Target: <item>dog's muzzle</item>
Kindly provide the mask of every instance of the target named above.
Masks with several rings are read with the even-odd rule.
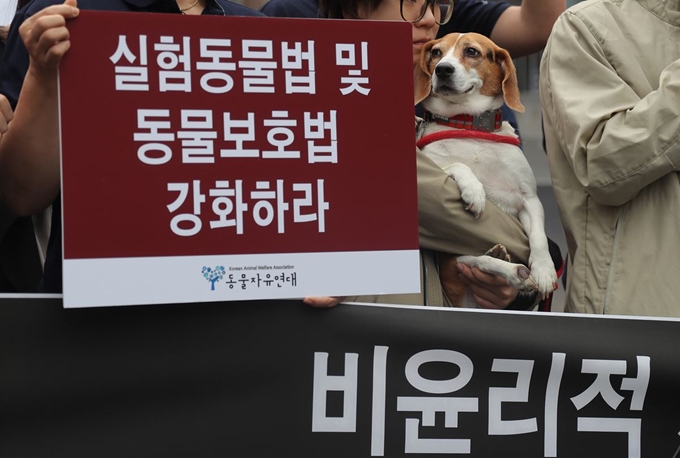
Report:
[[[464,92],[460,87],[457,87],[457,83],[455,80],[455,68],[451,63],[441,62],[435,67],[435,74],[436,78],[433,78],[433,93],[441,95],[453,95],[460,94]]]

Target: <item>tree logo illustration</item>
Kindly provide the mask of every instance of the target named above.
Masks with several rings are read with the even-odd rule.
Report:
[[[224,266],[216,266],[213,268],[203,266],[202,271],[203,276],[207,281],[211,282],[211,291],[215,291],[215,283],[220,280],[224,278],[226,271]]]

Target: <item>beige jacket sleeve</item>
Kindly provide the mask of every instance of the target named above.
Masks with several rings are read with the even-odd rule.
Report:
[[[577,179],[598,204],[617,206],[622,205],[635,197],[645,186],[680,168],[680,61],[673,62],[662,72],[656,89],[652,88],[658,82],[645,79],[645,62],[638,62],[632,52],[629,39],[618,32],[615,21],[596,25],[583,23],[588,19],[568,11],[557,20],[542,60],[540,77],[542,106],[560,144],[562,152],[549,151],[549,154],[564,154]],[[650,45],[644,49],[649,53],[660,53]]]
[[[474,215],[465,209],[465,204],[461,199],[458,185],[444,171],[419,150],[417,150],[418,202],[420,229],[420,246],[424,248],[456,254],[482,255],[497,243],[505,245],[515,262],[528,263],[529,251],[528,239],[518,219],[505,213],[488,200],[485,209],[479,219],[475,219]]]

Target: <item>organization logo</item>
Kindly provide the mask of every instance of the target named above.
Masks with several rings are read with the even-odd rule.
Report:
[[[212,268],[210,267],[203,266],[202,270],[202,274],[205,279],[211,283],[211,291],[215,291],[215,283],[220,280],[224,278],[226,271],[224,266],[216,266]]]
[[[236,285],[240,286],[239,291],[246,291],[268,289],[274,290],[280,288],[297,288],[297,273],[294,265],[263,265],[232,266],[226,267],[223,265],[207,266],[203,266],[201,272],[202,277],[210,284],[210,290],[215,292],[217,282],[223,282],[228,285],[229,290],[233,290]],[[231,272],[239,272],[238,274]]]

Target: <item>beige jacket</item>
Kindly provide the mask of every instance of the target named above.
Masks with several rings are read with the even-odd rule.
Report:
[[[555,25],[541,62],[540,89],[549,162],[553,184],[569,247],[569,257],[566,311],[603,314],[680,316],[680,175],[680,0],[590,0],[572,7],[559,18]]]
[[[476,220],[472,213],[464,209],[465,205],[461,199],[459,189],[455,181],[419,150],[416,151],[421,255],[421,294],[399,295],[363,296],[347,299],[351,301],[419,305],[444,306],[448,305],[442,290],[438,275],[435,250],[456,254],[482,255],[497,243],[504,244],[515,262],[528,264],[529,250],[528,239],[518,219],[505,213],[488,201],[480,218]]]

